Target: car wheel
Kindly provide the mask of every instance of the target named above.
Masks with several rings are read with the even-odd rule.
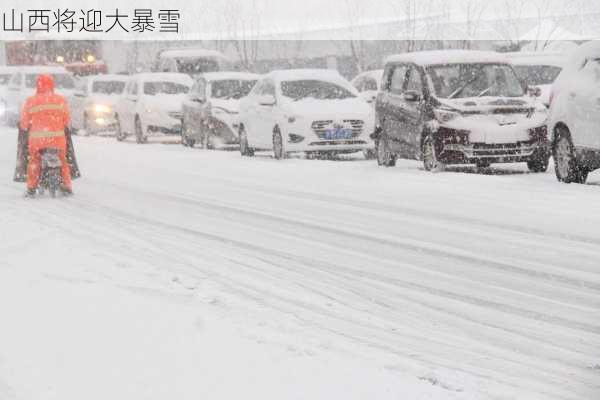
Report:
[[[435,147],[435,142],[434,138],[430,135],[429,135],[423,140],[422,151],[424,167],[426,171],[440,171],[444,169],[444,164],[438,160],[438,156]]]
[[[240,127],[239,131],[240,147],[240,154],[243,156],[252,156],[254,155],[254,151],[251,147],[250,149],[248,142],[247,135],[244,128]]]
[[[387,139],[386,135],[382,134],[376,143],[376,152],[378,165],[387,167],[391,167],[395,166],[396,162],[396,155],[391,152],[387,143]]]
[[[566,183],[585,183],[587,178],[588,172],[581,168],[577,160],[574,147],[572,143],[570,132],[566,128],[558,127],[553,147],[553,155],[555,162],[555,173],[558,181]]]
[[[287,155],[284,148],[283,140],[281,134],[279,130],[275,130],[273,134],[273,150],[274,158],[279,160],[282,159],[287,158]]]
[[[124,140],[126,136],[124,132],[122,130],[120,121],[117,115],[116,117],[116,121],[115,134],[117,141],[122,141]]]
[[[136,142],[139,144],[146,143],[147,141],[147,136],[145,135],[144,134],[141,120],[138,115],[137,117],[136,115],[135,122],[135,128]]]

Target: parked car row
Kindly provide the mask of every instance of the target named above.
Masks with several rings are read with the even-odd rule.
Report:
[[[275,158],[282,159],[295,152],[314,154],[336,154],[363,151],[367,157],[376,157],[379,165],[389,167],[399,158],[422,160],[425,170],[439,170],[449,164],[473,164],[482,169],[493,163],[524,162],[532,172],[546,172],[550,156],[554,154],[557,179],[563,182],[585,182],[589,172],[600,166],[600,43],[591,41],[581,46],[568,60],[556,54],[530,53],[501,53],[461,50],[427,51],[388,56],[383,70],[365,71],[350,82],[333,70],[302,69],[273,71],[265,75],[221,71],[217,62],[200,64],[201,73],[162,72],[131,75],[104,75],[88,77],[77,83],[62,67],[24,67],[12,71],[3,97],[6,101],[5,113],[8,123],[16,123],[21,103],[34,91],[36,74],[49,73],[55,77],[58,90],[67,97],[72,109],[73,130],[90,133],[111,130],[119,141],[131,135],[141,144],[154,135],[180,135],[182,145],[212,148],[235,145],[243,156],[251,156],[258,151],[272,151]],[[168,51],[161,60],[164,71],[184,65],[177,51],[170,59]]]

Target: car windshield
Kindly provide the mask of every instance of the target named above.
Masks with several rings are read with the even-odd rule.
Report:
[[[322,99],[343,99],[356,97],[352,92],[345,88],[334,83],[320,80],[299,80],[295,81],[285,81],[281,82],[281,88],[283,96],[297,100],[308,98]]]
[[[215,72],[219,71],[219,64],[216,59],[210,58],[180,58],[175,60],[177,67],[177,72],[193,75],[209,72]]]
[[[173,95],[184,94],[189,93],[189,87],[186,85],[178,83],[166,81],[153,81],[151,82],[145,82],[143,88],[144,94],[152,96],[159,94]]]
[[[92,83],[92,93],[96,93],[110,95],[115,95],[122,94],[125,86],[125,82],[121,81],[97,81]]]
[[[524,90],[520,82],[511,66],[504,64],[476,63],[462,63],[427,67],[427,70],[432,82],[436,96],[440,98],[461,98],[487,96],[516,97],[520,97],[524,95]]]
[[[219,99],[239,99],[248,95],[248,94],[254,86],[257,80],[220,80],[218,81],[211,81],[211,97]]]
[[[54,81],[55,88],[60,89],[75,89],[75,83],[71,75],[67,74],[50,74]],[[27,88],[35,88],[37,80],[38,74],[27,74],[25,77],[25,83]]]
[[[548,85],[553,83],[561,71],[561,67],[542,65],[518,65],[514,67],[515,71],[519,78],[524,81],[529,85]]]
[[[11,77],[11,74],[0,74],[0,86],[6,86],[8,83]]]

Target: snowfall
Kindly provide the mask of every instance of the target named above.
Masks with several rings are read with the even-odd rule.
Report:
[[[545,174],[529,174],[525,165],[496,165],[482,172],[470,167],[455,167],[439,173],[426,173],[419,162],[402,161],[394,168],[383,168],[356,155],[333,160],[312,160],[296,157],[278,162],[267,153],[244,159],[235,151],[207,151],[159,141],[143,145],[107,137],[75,137],[75,145],[83,177],[74,182],[75,197],[24,199],[24,185],[11,182],[15,163],[16,131],[0,128],[0,400],[211,399],[600,399],[600,173],[591,174],[587,185],[558,184],[551,169]]]

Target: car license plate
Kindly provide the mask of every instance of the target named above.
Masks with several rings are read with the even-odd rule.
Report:
[[[329,129],[325,131],[325,139],[328,140],[337,140],[348,139],[352,138],[352,131],[351,129],[341,128],[337,128],[335,129]]]

